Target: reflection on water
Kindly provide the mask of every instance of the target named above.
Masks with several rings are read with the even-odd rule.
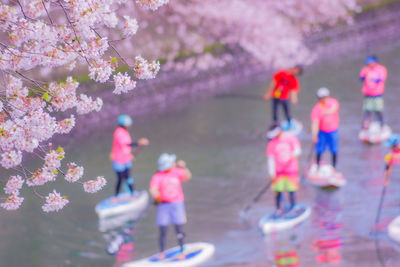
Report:
[[[315,239],[312,245],[313,249],[317,251],[315,261],[320,264],[337,264],[341,262],[341,248],[343,244],[341,233],[342,226],[341,213],[341,207],[339,201],[335,195],[335,192],[331,192],[323,190],[318,190],[312,216],[313,225],[315,230]]]
[[[111,266],[116,267],[122,266],[122,264],[128,262],[132,260],[135,254],[134,235],[136,222],[137,221],[129,220],[123,223],[121,227],[114,229],[103,235],[104,239],[109,242],[106,246],[106,250],[108,254],[115,256],[115,263]]]

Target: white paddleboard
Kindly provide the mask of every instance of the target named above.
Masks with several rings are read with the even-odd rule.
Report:
[[[306,176],[309,183],[316,186],[323,187],[336,187],[338,188],[344,186],[347,182],[342,173],[338,172],[329,164],[325,162],[321,162],[318,169],[316,162],[307,168],[306,172]]]
[[[370,123],[368,129],[362,129],[359,134],[359,139],[363,142],[371,144],[375,144],[383,142],[389,138],[391,136],[392,132],[391,128],[387,125],[384,125],[382,128],[378,122],[374,121],[374,122]]]
[[[123,267],[143,267],[147,266],[162,267],[185,267],[196,266],[202,264],[211,258],[215,251],[215,248],[213,244],[201,242],[195,243],[189,243],[184,245],[184,253],[186,258],[182,260],[177,260],[180,253],[180,247],[175,247],[166,251],[165,252],[165,257],[163,260],[159,260],[159,254],[156,254],[150,257],[140,260],[124,264]]]
[[[119,201],[117,203],[113,203],[114,195],[104,200],[97,204],[95,209],[100,219],[110,216],[113,216],[125,213],[127,212],[140,214],[147,207],[149,200],[149,196],[146,190],[142,190],[137,196],[135,200],[132,201],[131,194],[127,192],[121,193],[118,196]]]
[[[273,216],[276,214],[274,212],[266,215],[261,218],[259,222],[259,226],[265,235],[270,233],[277,232],[291,228],[299,224],[310,216],[311,212],[311,208],[305,205],[301,204],[296,204],[291,212],[284,212],[281,216],[277,217]]]
[[[284,132],[289,132],[295,135],[299,135],[301,132],[303,128],[303,126],[301,122],[295,119],[292,119],[290,125],[288,124],[287,120],[283,121],[280,125]]]
[[[392,221],[388,226],[388,234],[391,239],[395,241],[400,243],[400,216],[397,216],[396,218],[392,220]]]

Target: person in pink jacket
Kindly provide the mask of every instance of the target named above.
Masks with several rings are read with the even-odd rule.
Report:
[[[312,140],[315,145],[316,157],[316,162],[319,167],[321,159],[322,154],[324,153],[327,146],[329,146],[332,156],[332,166],[336,168],[338,148],[339,148],[339,110],[340,106],[338,101],[334,98],[330,97],[330,92],[327,88],[323,87],[324,88],[319,88],[317,92],[318,102],[312,110],[311,115],[311,119],[312,125],[311,129],[312,135]]]
[[[269,176],[270,176],[272,183],[272,190],[276,192],[276,216],[282,215],[281,202],[282,195],[284,191],[289,192],[290,204],[290,210],[296,205],[295,193],[298,189],[299,185],[298,164],[298,158],[301,153],[301,146],[299,141],[295,135],[283,132],[280,126],[272,125],[267,136],[270,140],[268,144],[266,152]]]
[[[360,74],[360,80],[363,82],[362,93],[364,95],[363,108],[364,112],[364,116],[362,124],[363,128],[368,128],[371,120],[371,115],[375,113],[380,123],[381,127],[384,125],[383,111],[384,107],[384,102],[383,98],[385,83],[387,76],[387,72],[386,68],[382,65],[378,63],[378,58],[374,56],[370,56],[365,59],[366,66],[363,67]]]
[[[133,179],[130,175],[130,170],[132,166],[132,163],[135,159],[132,153],[132,147],[141,146],[147,146],[149,143],[148,139],[144,138],[139,139],[137,142],[133,142],[131,138],[130,134],[128,130],[134,122],[131,117],[127,115],[123,114],[118,117],[118,126],[113,135],[113,144],[110,156],[112,161],[112,166],[117,175],[117,183],[115,193],[115,197],[114,201],[117,202],[121,184],[123,181],[127,182],[130,191],[133,196],[134,190],[135,192]]]

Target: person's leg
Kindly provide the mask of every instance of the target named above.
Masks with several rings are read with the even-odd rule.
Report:
[[[115,192],[115,196],[118,196],[120,189],[122,180],[124,179],[123,176],[124,178],[123,172],[117,172],[117,182]]]
[[[383,112],[381,111],[376,111],[375,114],[376,112],[376,117],[377,117],[381,127],[385,126],[384,125],[384,121]]]
[[[273,123],[278,123],[278,111],[279,99],[273,98],[272,110],[273,116]]]
[[[291,192],[289,192],[290,205],[290,209],[293,209],[296,204],[296,202],[295,191]]]
[[[291,117],[290,112],[290,104],[289,100],[281,100],[282,102],[281,101],[284,110],[285,116],[287,120],[289,128],[290,128]]]
[[[131,195],[133,195],[134,191],[134,183],[130,183],[129,181],[130,175],[130,168],[127,168],[123,173],[123,178],[127,185],[130,191]]]
[[[364,113],[362,124],[362,126],[364,129],[368,129],[369,125],[370,125],[371,117],[371,112],[369,110],[365,110]]]
[[[318,136],[318,141],[316,144],[316,162],[318,167],[320,164],[321,159],[322,155],[324,152],[326,148],[327,140],[327,134],[321,131],[319,131]]]
[[[276,209],[277,211],[281,210],[281,204],[282,192],[276,192],[275,195]]]
[[[186,236],[183,230],[183,225],[175,225],[176,234],[178,243],[180,247],[180,251],[181,253],[183,252],[183,248],[185,239],[185,235]]]
[[[165,251],[166,238],[167,234],[168,226],[159,226],[159,248],[161,253]]]
[[[329,144],[330,150],[332,154],[332,165],[335,169],[336,167],[337,161],[337,157],[339,145],[339,133],[337,129],[336,131],[329,133],[328,138],[329,136]]]
[[[364,114],[362,123],[362,127],[365,129],[368,129],[371,119],[371,115],[372,103],[373,99],[370,97],[364,97],[363,104],[363,108]]]

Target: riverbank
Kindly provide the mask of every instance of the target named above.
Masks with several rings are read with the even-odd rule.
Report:
[[[78,117],[77,121],[78,127],[72,131],[72,137],[86,136],[99,127],[106,127],[114,124],[116,118],[122,111],[133,116],[137,120],[142,120],[167,112],[182,109],[198,101],[215,95],[232,93],[251,81],[258,81],[267,83],[270,75],[265,67],[245,55],[236,56],[233,64],[200,72],[196,71],[188,72],[160,73],[156,79],[138,83],[138,87],[131,93],[118,96],[113,94],[110,90],[98,90],[101,85],[89,83],[82,85],[89,91],[100,91],[105,104],[100,112]],[[305,41],[308,47],[316,53],[318,58],[314,64],[320,64],[325,61],[339,61],[348,54],[362,57],[369,54],[374,54],[378,50],[399,45],[400,35],[400,2],[390,4],[364,12],[355,17],[355,23],[351,25],[339,25],[307,37]]]

